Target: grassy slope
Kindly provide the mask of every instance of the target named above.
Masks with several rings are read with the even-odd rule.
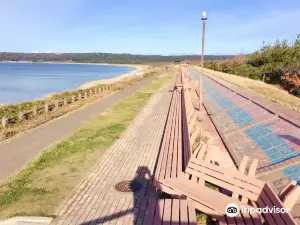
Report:
[[[165,83],[171,80],[171,72],[161,76],[145,86],[131,96],[121,102],[110,108],[105,112],[86,124],[81,128],[55,146],[42,152],[38,158],[30,163],[27,167],[0,186],[0,217],[3,218],[19,215],[42,215],[47,216],[55,214],[55,211],[62,201],[70,196],[70,191],[83,179],[87,172],[96,162],[99,158],[126,129],[153,94],[149,93],[158,89]]]
[[[203,70],[216,78],[219,78],[226,81],[262,95],[268,99],[281,105],[285,106],[294,110],[300,112],[300,102],[299,98],[294,96],[290,94],[286,91],[280,89],[273,85],[267,84],[257,80],[252,80],[252,79],[239,76],[225,73],[211,70],[209,69],[205,69]]]

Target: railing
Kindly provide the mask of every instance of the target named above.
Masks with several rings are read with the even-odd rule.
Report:
[[[93,95],[101,93],[107,91],[113,91],[117,90],[119,84],[122,88],[123,87],[127,84],[133,82],[131,81],[136,81],[140,80],[145,76],[141,75],[140,76],[136,76],[130,79],[124,79],[120,81],[117,81],[111,84],[107,84],[103,86],[98,86],[75,94],[75,93],[70,97],[69,98],[65,98],[62,100],[56,100],[55,102],[51,103],[45,103],[43,107],[37,107],[32,109],[32,110],[24,112],[23,111],[19,112],[19,115],[11,118],[3,117],[1,118],[1,122],[2,128],[7,128],[10,124],[14,124],[27,120],[33,119],[39,116],[39,115],[46,114],[50,112],[58,109],[61,107],[66,106],[90,97]]]

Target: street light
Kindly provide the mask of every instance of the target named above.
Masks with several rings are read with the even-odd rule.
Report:
[[[200,99],[200,103],[199,110],[201,114],[203,110],[203,108],[203,78],[202,79],[203,69],[204,53],[204,45],[205,29],[205,21],[207,20],[206,13],[207,12],[203,12],[202,15],[202,16],[201,20],[203,21],[202,38],[202,49],[201,66],[201,72],[202,74],[200,75],[199,82],[199,91]]]

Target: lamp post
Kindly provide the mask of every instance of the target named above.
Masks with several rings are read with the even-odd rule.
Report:
[[[207,20],[206,13],[207,12],[204,12],[203,11],[202,16],[201,20],[203,21],[202,38],[202,49],[201,66],[201,72],[202,74],[200,75],[199,82],[199,87],[200,103],[199,110],[202,114],[203,108],[203,78],[202,79],[203,69],[204,53],[204,45],[205,29],[205,21]]]

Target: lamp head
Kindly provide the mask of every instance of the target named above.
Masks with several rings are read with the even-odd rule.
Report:
[[[206,20],[207,19],[206,16],[206,12],[203,12],[202,15],[202,20]]]

